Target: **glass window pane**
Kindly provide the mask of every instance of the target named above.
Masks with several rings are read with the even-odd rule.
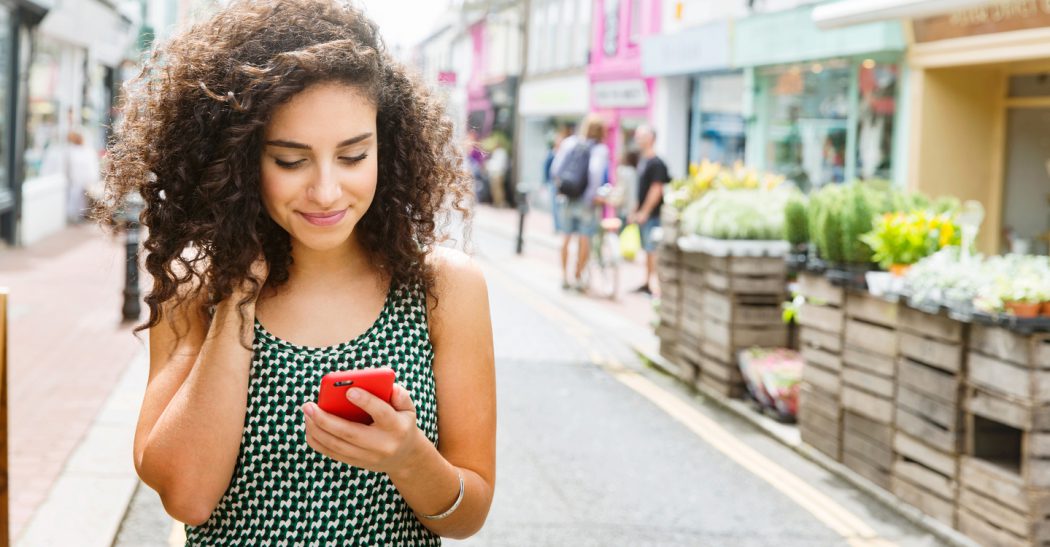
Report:
[[[590,62],[588,56],[591,45],[591,33],[592,5],[590,0],[578,0],[577,25],[577,29],[576,34],[582,38],[577,43],[577,48],[575,51],[575,65],[586,65]]]
[[[7,117],[8,111],[9,89],[13,84],[8,80],[13,61],[11,47],[13,40],[11,25],[10,13],[6,7],[0,6],[0,188],[9,187],[11,183],[7,171],[7,137],[9,130],[9,121]]]
[[[858,117],[857,150],[857,176],[863,179],[892,179],[892,166],[894,127],[898,74],[898,65],[886,64],[876,64],[872,61],[865,61],[859,72],[859,89],[860,97]]]
[[[1009,98],[1036,97],[1041,97],[1050,96],[1050,74],[1044,73],[1034,74],[1017,75],[1009,77]]]
[[[692,161],[709,160],[728,165],[744,160],[745,144],[745,125],[742,110],[742,98],[744,94],[744,79],[742,73],[704,76],[697,79],[698,93],[697,108],[699,112],[699,133],[692,156]]]
[[[769,123],[766,150],[766,164],[773,170],[786,176],[804,190],[830,183],[843,182],[845,177],[846,142],[849,105],[850,69],[845,62],[829,62],[803,66],[795,66],[785,70],[767,73]]]

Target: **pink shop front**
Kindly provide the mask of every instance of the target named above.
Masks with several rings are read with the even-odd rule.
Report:
[[[652,122],[652,105],[657,79],[643,77],[641,67],[641,38],[659,32],[660,16],[660,0],[598,0],[595,4],[595,31],[592,37],[592,51],[588,73],[591,83],[591,112],[599,114],[608,122],[609,131],[606,141],[615,165],[626,152],[633,149],[633,136],[637,127]],[[614,178],[615,167],[609,173]]]

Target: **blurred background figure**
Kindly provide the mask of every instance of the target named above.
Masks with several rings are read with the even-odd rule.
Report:
[[[563,289],[573,288],[581,291],[585,289],[583,275],[590,253],[590,239],[597,229],[598,213],[595,200],[598,188],[604,183],[609,165],[609,149],[605,143],[607,124],[601,116],[592,113],[584,119],[578,134],[567,137],[561,144],[551,166],[555,186],[559,188],[558,208],[561,215],[560,232],[564,235],[561,249],[562,283]],[[586,186],[581,194],[576,196],[566,192],[566,182],[582,165],[586,165]],[[571,283],[569,275],[569,263],[570,247],[573,239],[577,241],[575,266]]]
[[[64,165],[67,183],[67,219],[72,223],[78,223],[84,219],[88,210],[88,192],[99,193],[100,175],[98,156],[96,151],[85,143],[84,135],[77,131],[71,131],[68,135],[64,153]]]

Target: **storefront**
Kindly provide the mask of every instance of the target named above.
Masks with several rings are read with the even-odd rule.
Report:
[[[750,98],[745,110],[747,121],[747,158],[749,165],[783,174],[804,190],[856,179],[889,179],[903,185],[905,178],[903,141],[899,137],[906,106],[902,101],[908,73],[903,64],[905,43],[900,22],[878,22],[834,30],[818,30],[812,19],[812,6],[750,17],[737,21],[733,42],[733,65],[745,69],[744,84]],[[738,84],[727,82],[720,84],[727,87]]]
[[[520,105],[518,109],[521,125],[518,146],[518,180],[533,188],[539,187],[545,180],[543,168],[555,134],[561,127],[571,126],[576,127],[589,110],[590,84],[586,74],[580,71],[575,74],[562,76],[530,79],[523,83],[520,92]]]
[[[606,143],[609,147],[611,160],[615,165],[633,146],[634,131],[641,125],[652,124],[653,97],[656,92],[656,79],[642,75],[641,50],[644,37],[659,31],[659,0],[601,0],[595,3],[596,16],[592,41],[592,51],[588,73],[591,83],[590,111],[601,115],[608,125],[608,133]],[[615,169],[610,167],[610,178],[615,180]]]
[[[105,147],[106,129],[110,122],[118,70],[137,37],[136,28],[109,4],[96,0],[59,4],[45,16],[32,40],[33,56],[28,69],[26,122],[24,156],[24,179],[18,233],[19,242],[27,246],[62,229],[78,207],[71,206],[69,196],[81,190],[70,186],[66,163],[69,147],[74,133],[100,156]]]
[[[16,243],[17,230],[22,190],[21,184],[23,167],[22,158],[25,108],[26,104],[25,74],[28,67],[26,61],[32,29],[38,24],[46,12],[46,8],[34,2],[23,0],[0,0],[0,239],[9,244]]]
[[[653,123],[661,137],[657,142],[657,149],[664,154],[671,172],[684,175],[688,164],[706,160],[729,164],[744,160],[746,135],[743,112],[745,88],[743,72],[730,70],[730,21],[722,20],[707,23],[671,34],[650,36],[644,40],[642,50],[642,71],[645,76],[659,77],[657,84],[659,91],[653,109]]]
[[[911,95],[914,108],[909,118],[911,163],[907,179],[911,186],[932,195],[948,195],[980,201],[985,209],[985,221],[981,228],[980,248],[986,252],[1016,251],[1046,254],[1050,245],[1050,6],[1046,1],[1014,0],[910,21],[915,41],[908,56],[912,69]]]

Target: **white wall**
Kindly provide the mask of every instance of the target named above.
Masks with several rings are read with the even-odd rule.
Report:
[[[663,2],[661,8],[663,17],[661,31],[668,34],[673,33],[691,27],[699,26],[712,21],[728,19],[736,17],[745,17],[748,13],[745,0],[680,0],[679,2],[671,1]],[[680,18],[678,13],[677,4],[682,5]]]
[[[685,177],[688,158],[688,121],[688,110],[690,101],[689,90],[689,78],[685,76],[659,78],[655,89],[652,116],[652,122],[657,135],[655,146],[658,155],[663,158],[668,167],[672,178]]]

